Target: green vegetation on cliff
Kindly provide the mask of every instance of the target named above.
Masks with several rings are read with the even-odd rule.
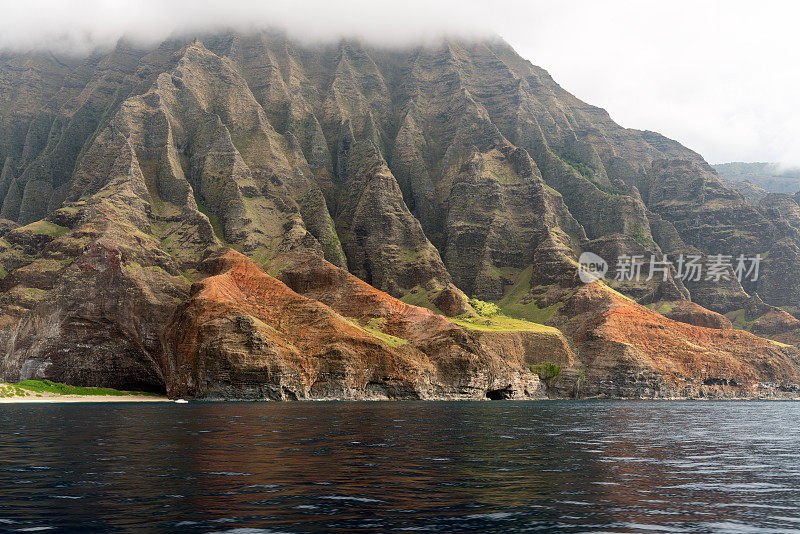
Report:
[[[207,217],[212,226],[214,232],[216,236],[221,242],[225,243],[224,234],[224,229],[218,217],[209,211],[202,203],[199,196],[195,195],[195,200],[198,207],[198,211]]]
[[[473,330],[487,332],[504,332],[519,331],[549,333],[559,333],[558,329],[544,325],[527,321],[512,318],[501,315],[495,315],[490,318],[462,316],[451,319],[454,323],[468,330]]]
[[[755,319],[751,320],[747,320],[746,313],[744,309],[739,309],[726,313],[725,316],[732,321],[731,322],[734,328],[739,330],[750,331],[753,325],[760,317],[756,317]]]
[[[546,381],[551,380],[557,378],[560,374],[561,370],[559,365],[551,362],[546,362],[544,363],[530,366],[531,371],[537,374],[541,380]]]
[[[43,234],[55,237],[61,236],[70,230],[68,228],[55,224],[46,220],[40,220],[23,227],[23,229],[27,229],[34,233]]]
[[[74,386],[45,380],[27,380],[16,383],[0,383],[0,398],[21,397],[28,397],[33,396],[38,397],[58,395],[103,396],[140,396],[157,397],[157,394],[145,392],[125,391],[110,388]]]
[[[382,331],[385,326],[385,320],[378,318],[371,318],[366,324],[362,325],[357,318],[349,317],[342,317],[347,321],[361,330],[376,338],[389,347],[398,347],[408,344],[407,340],[393,336]]]
[[[550,287],[542,286],[531,287],[532,265],[520,272],[515,283],[507,289],[505,294],[498,304],[502,313],[509,316],[537,323],[545,323],[564,306],[563,300],[547,306],[539,306],[531,295],[532,288],[540,292],[546,292]]]
[[[474,297],[469,299],[469,303],[478,314],[479,315],[485,317],[491,317],[496,316],[499,312],[499,308],[496,304],[488,302],[483,301]]]

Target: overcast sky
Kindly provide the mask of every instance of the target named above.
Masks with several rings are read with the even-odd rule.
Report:
[[[331,39],[343,34],[359,34],[366,39],[390,45],[434,37],[443,32],[462,34],[497,33],[509,41],[526,58],[548,70],[563,87],[589,103],[603,107],[623,126],[659,131],[699,152],[711,163],[734,161],[776,161],[800,166],[800,1],[790,0],[563,0],[446,0],[438,2],[416,0],[381,2],[374,0],[218,0],[210,2],[191,0],[0,0],[0,47],[22,49],[30,47],[68,48],[81,53],[94,46],[109,46],[123,33],[144,41],[159,41],[174,31],[205,29],[214,25],[281,25],[296,35],[312,39]]]

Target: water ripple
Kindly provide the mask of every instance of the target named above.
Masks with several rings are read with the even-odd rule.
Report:
[[[757,532],[800,532],[800,403],[760,402],[501,402],[247,403],[196,403],[176,407],[169,404],[5,405],[0,415],[0,530],[112,532],[116,531],[261,533],[389,531],[466,532]]]

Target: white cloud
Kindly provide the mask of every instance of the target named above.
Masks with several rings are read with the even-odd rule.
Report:
[[[756,3],[737,0],[718,1],[686,0],[655,1],[616,0],[604,2],[590,1],[560,3],[534,22],[529,30],[513,24],[505,35],[521,54],[549,70],[556,80],[566,89],[588,102],[608,109],[614,119],[625,126],[658,131],[698,151],[711,162],[738,161],[777,161],[800,166],[800,47],[797,43],[800,15],[800,2],[763,0]]]
[[[587,102],[604,107],[621,125],[658,131],[702,153],[710,162],[764,160],[800,165],[800,46],[796,46],[800,4],[791,0],[760,0],[757,4],[740,0],[461,0],[425,1],[309,0],[291,1],[225,0],[202,2],[195,0],[22,0],[0,4],[0,48],[46,47],[84,52],[95,46],[110,47],[123,33],[145,42],[157,42],[175,31],[203,30],[218,27],[283,26],[296,36],[313,40],[356,34],[370,41],[390,45],[433,37],[443,32],[463,34],[499,33],[534,63],[548,69],[560,84]]]
[[[435,2],[420,0],[381,2],[370,0],[216,0],[211,2],[194,0],[30,0],[10,2],[0,8],[0,47],[24,48],[35,47],[67,49],[83,53],[96,46],[110,47],[122,34],[142,42],[159,42],[174,32],[194,31],[232,27],[239,29],[273,26],[285,27],[296,37],[313,40],[334,38],[352,35],[391,45],[424,39],[447,31],[490,34],[492,30],[480,16],[480,11],[491,6],[487,1],[460,2],[455,0]]]

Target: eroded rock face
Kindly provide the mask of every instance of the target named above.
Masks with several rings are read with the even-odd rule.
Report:
[[[686,301],[679,301],[673,306],[669,306],[669,310],[663,313],[666,317],[675,321],[701,327],[728,330],[733,328],[731,321],[725,316],[706,309],[694,303]]]
[[[798,351],[795,347],[781,344],[738,330],[701,327],[671,320],[654,311],[636,304],[595,283],[583,287],[573,295],[567,305],[575,314],[566,327],[581,347],[581,356],[586,366],[586,376],[582,394],[591,396],[660,398],[739,397],[789,398],[796,393],[800,379],[798,371]]]
[[[436,398],[484,398],[489,392],[503,388],[511,399],[544,396],[537,377],[525,363],[535,356],[538,342],[506,352],[494,344],[475,339],[445,318],[430,311],[403,303],[314,256],[305,260],[290,259],[283,276],[299,293],[262,271],[253,261],[228,248],[207,257],[201,267],[208,277],[192,286],[190,298],[177,309],[166,334],[167,391],[172,395],[204,398],[307,399]],[[564,344],[552,348],[561,359],[570,352]],[[514,334],[499,336],[511,340]]]
[[[176,303],[187,296],[188,282],[181,276],[178,262],[160,248],[160,242],[143,231],[148,229],[142,177],[129,158],[127,168],[133,172],[128,177],[118,177],[90,199],[58,210],[48,219],[17,229],[4,254],[17,260],[21,265],[3,280],[2,305],[2,331],[0,335],[4,356],[0,363],[0,374],[7,380],[45,378],[74,384],[97,385],[127,389],[164,390],[164,383],[157,357],[161,350],[162,324],[168,320]],[[53,219],[72,227],[58,225]]]
[[[797,382],[797,350],[752,335],[794,344],[800,340],[800,208],[795,195],[767,195],[748,201],[725,185],[699,155],[657,134],[621,128],[604,111],[577,100],[500,40],[444,43],[394,52],[353,42],[307,46],[274,32],[247,34],[216,34],[170,41],[145,51],[122,41],[109,55],[78,59],[31,53],[0,58],[0,380],[41,377],[73,383],[156,390],[206,398],[526,398],[540,396],[749,396],[791,394]],[[759,281],[683,282],[673,273],[650,281],[584,285],[577,279],[577,258],[585,250],[611,259],[624,254],[674,258],[678,254],[763,254]],[[468,297],[496,302],[504,315],[557,327],[559,331],[499,321],[477,324]],[[541,382],[530,366],[558,364],[562,375]]]

